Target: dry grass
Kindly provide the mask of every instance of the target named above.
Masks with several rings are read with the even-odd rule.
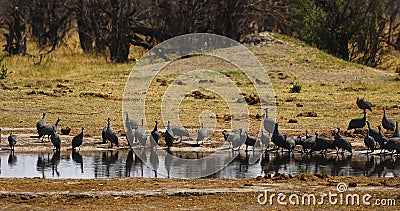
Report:
[[[277,104],[277,119],[284,131],[291,134],[304,131],[306,128],[313,132],[317,130],[326,133],[338,126],[346,129],[349,119],[362,116],[362,112],[356,108],[355,100],[358,96],[367,98],[374,104],[373,113],[368,116],[374,126],[380,124],[383,107],[388,107],[388,116],[400,120],[400,83],[394,80],[396,75],[392,72],[378,70],[343,61],[286,36],[276,35],[279,42],[258,46],[248,46],[265,67],[274,88]],[[77,133],[83,125],[91,136],[100,135],[100,130],[106,123],[107,116],[111,117],[114,129],[123,134],[122,99],[125,84],[134,63],[122,64],[107,63],[103,57],[86,56],[81,53],[73,53],[77,47],[71,43],[69,50],[61,49],[45,58],[41,64],[35,64],[35,60],[29,57],[19,57],[5,58],[3,62],[11,72],[6,79],[0,81],[0,128],[34,128],[43,111],[48,113],[47,122],[54,122],[59,116],[62,120],[60,125],[69,125],[72,129],[72,134]],[[199,68],[216,70],[232,79],[244,94],[254,94],[254,88],[248,79],[238,69],[226,62],[213,58],[192,57],[187,59],[178,60],[163,70],[152,83],[147,95],[146,110],[148,127],[152,128],[154,120],[159,117],[161,111],[160,100],[168,85],[172,83],[183,73],[195,68]],[[217,125],[219,129],[229,128],[228,107],[219,95],[202,90],[206,95],[215,96],[215,99],[196,99],[192,97],[185,97],[180,106],[181,124],[194,130],[199,127],[198,117],[202,110],[210,109],[218,116]],[[259,105],[249,106],[251,121],[251,135],[257,135],[260,121],[256,116],[262,115]],[[288,93],[295,82],[302,84],[302,91],[298,93]],[[309,111],[316,112],[318,117],[297,117],[298,114]],[[296,119],[299,123],[288,123],[289,119]],[[161,131],[166,126],[160,125]]]

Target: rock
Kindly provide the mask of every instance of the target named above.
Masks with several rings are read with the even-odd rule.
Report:
[[[305,112],[298,114],[297,117],[317,117],[317,113],[315,112]]]
[[[298,120],[294,119],[289,119],[288,123],[298,123]]]

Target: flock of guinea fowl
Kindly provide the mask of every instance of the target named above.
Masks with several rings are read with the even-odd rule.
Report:
[[[263,124],[265,131],[261,129],[261,136],[257,138],[248,135],[248,132],[243,133],[242,129],[239,129],[239,134],[232,132],[222,132],[224,137],[225,141],[230,143],[230,148],[239,150],[244,143],[247,152],[249,145],[253,150],[256,148],[268,149],[271,141],[275,146],[275,150],[285,149],[292,153],[295,147],[299,144],[302,148],[301,152],[309,154],[314,152],[327,153],[328,150],[334,150],[338,153],[347,151],[353,153],[351,142],[346,138],[340,134],[340,127],[332,131],[333,139],[319,136],[317,132],[313,135],[309,135],[307,130],[304,136],[291,136],[283,135],[279,132],[278,123],[268,117],[268,108],[266,108]],[[371,123],[366,119],[367,110],[372,111],[372,106],[370,102],[363,98],[357,98],[357,106],[365,112],[363,118],[352,119],[349,123],[347,130],[356,129],[361,129],[368,126],[364,141],[365,146],[372,152],[379,148],[381,152],[386,151],[393,153],[400,153],[400,140],[398,122],[391,119],[386,116],[386,109],[383,110],[382,124],[376,127],[378,130],[371,128]],[[151,148],[157,148],[160,139],[160,135],[158,131],[158,122],[155,120],[155,125],[148,138],[143,122],[140,126],[136,120],[130,118],[126,112],[126,118],[125,125],[127,129],[125,136],[131,150],[136,143],[146,148],[149,139]],[[59,117],[54,125],[46,124],[45,119],[45,112],[36,125],[39,140],[47,135],[56,150],[59,151],[61,147],[61,139],[56,130],[60,119]],[[183,136],[189,137],[189,132],[184,128],[170,126],[169,120],[164,135],[165,143],[168,149],[178,142],[174,142],[176,136],[180,137],[181,142]],[[119,148],[119,142],[118,137],[110,125],[110,118],[108,118],[107,124],[102,130],[102,143],[110,142],[110,148],[112,148],[114,143]],[[82,145],[84,137],[84,128],[82,127],[81,133],[73,137],[71,142],[73,151]],[[197,134],[196,143],[203,142],[207,134],[207,131],[202,122]],[[13,150],[18,140],[17,135],[11,133],[8,137],[10,149]],[[386,134],[383,132],[382,127],[386,130]]]

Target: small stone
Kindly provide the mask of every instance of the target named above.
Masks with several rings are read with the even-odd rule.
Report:
[[[289,119],[288,123],[298,123],[298,120],[294,119]]]

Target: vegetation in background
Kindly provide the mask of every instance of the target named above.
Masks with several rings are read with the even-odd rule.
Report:
[[[293,85],[289,92],[292,93],[300,93],[302,88],[302,85],[298,83],[297,83],[293,84]]]
[[[345,60],[355,61],[359,63],[374,67],[380,63],[385,52],[391,47],[399,48],[397,41],[399,36],[400,28],[400,21],[398,20],[400,12],[400,2],[392,0],[369,0],[365,1],[351,0],[326,0],[322,1],[316,0],[294,0],[290,2],[293,25],[293,33],[302,40],[321,49],[325,50],[329,53]]]

